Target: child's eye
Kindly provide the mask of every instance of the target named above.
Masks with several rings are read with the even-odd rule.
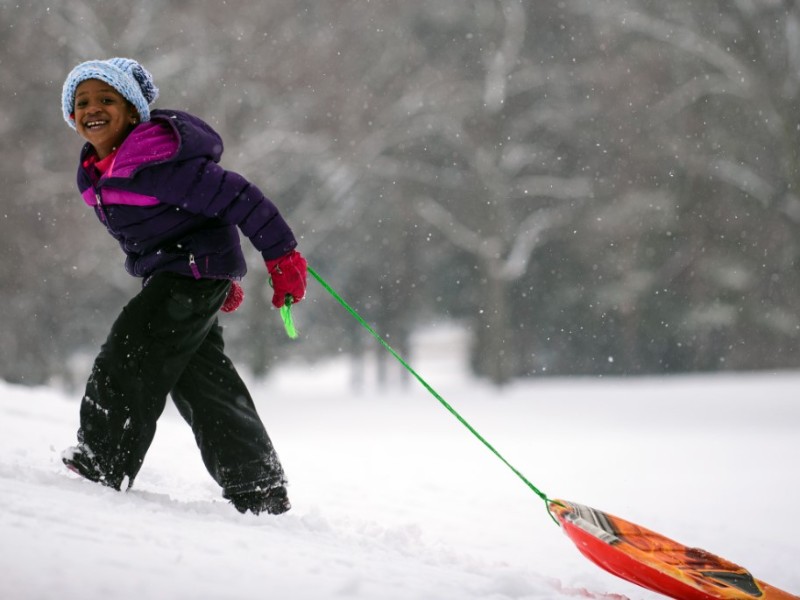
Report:
[[[103,97],[96,101],[103,105],[112,105],[117,103],[116,99],[112,97]],[[80,109],[87,108],[90,102],[86,99],[84,99],[75,101],[75,108]]]

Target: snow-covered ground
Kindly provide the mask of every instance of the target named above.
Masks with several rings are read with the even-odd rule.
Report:
[[[0,384],[0,598],[5,600],[252,599],[484,600],[565,598],[650,599],[661,597],[613,577],[586,560],[549,517],[542,502],[415,381],[381,390],[368,381],[360,393],[352,392],[345,363],[285,367],[264,382],[251,384],[259,409],[288,472],[293,510],[280,517],[241,515],[223,501],[203,467],[189,429],[171,406],[162,417],[156,439],[133,490],[121,494],[79,479],[62,467],[58,453],[73,442],[78,416],[77,397],[52,389],[31,389]],[[463,375],[463,369],[433,352],[414,367],[513,464],[548,495],[594,506],[748,567],[755,576],[789,592],[800,593],[800,468],[800,373],[720,375],[630,379],[558,379],[521,382],[500,391]]]

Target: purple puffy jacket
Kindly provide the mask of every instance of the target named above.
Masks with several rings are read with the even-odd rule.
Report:
[[[87,143],[82,150],[77,181],[82,196],[120,244],[127,256],[126,268],[133,276],[148,277],[158,271],[169,271],[197,277],[239,279],[247,272],[237,227],[267,259],[278,258],[296,247],[295,237],[276,207],[258,188],[236,173],[224,169],[218,165],[223,149],[222,139],[208,124],[187,113],[170,110],[153,110],[150,121],[137,126],[120,146],[113,164],[98,181],[83,165],[92,149]]]

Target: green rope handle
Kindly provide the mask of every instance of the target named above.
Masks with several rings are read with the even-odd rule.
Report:
[[[531,482],[516,468],[463,417],[419,374],[369,325],[312,267],[308,266],[308,271],[329,294],[360,323],[409,373],[414,376],[421,385],[449,412],[504,464],[531,490],[543,501],[552,520],[558,524],[558,520],[551,514],[550,503],[561,504],[558,502],[550,499]]]
[[[291,310],[291,306],[293,302],[293,299],[291,295],[287,295],[284,304],[280,309],[280,313],[286,333],[290,339],[296,339],[299,335],[295,326]]]

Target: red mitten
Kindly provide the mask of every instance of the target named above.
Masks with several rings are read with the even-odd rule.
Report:
[[[220,310],[223,312],[228,313],[235,311],[240,306],[244,299],[244,291],[240,284],[236,281],[232,281],[230,289],[226,298]]]
[[[264,261],[271,276],[271,283],[274,291],[272,300],[272,304],[278,309],[286,303],[286,298],[290,296],[292,304],[302,300],[305,296],[307,272],[307,260],[297,251],[293,250],[280,258]]]

